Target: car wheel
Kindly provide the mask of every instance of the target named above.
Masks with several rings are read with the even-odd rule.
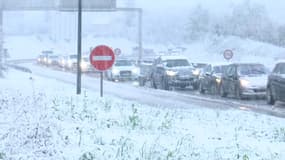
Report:
[[[157,89],[157,86],[154,81],[152,77],[151,79],[151,88]]]
[[[143,77],[139,77],[138,79],[139,83],[139,86],[145,86],[145,79]]]
[[[235,91],[235,95],[236,99],[242,100],[244,98],[242,94],[241,90],[238,86]]]
[[[162,81],[161,85],[162,83],[162,89],[167,90],[169,90],[169,86],[168,81],[166,78],[163,78]]]
[[[195,82],[192,87],[193,87],[193,90],[195,90],[199,89],[200,84],[199,86],[199,84]]]
[[[269,86],[266,91],[266,98],[267,104],[274,105],[275,104],[275,100],[272,94],[271,88]]]
[[[200,83],[199,87],[199,91],[202,95],[203,94],[205,93],[205,89],[203,87],[202,83]]]
[[[223,97],[227,97],[227,92],[225,90],[223,85],[221,83],[220,90],[220,96]]]
[[[181,84],[180,89],[185,89],[186,87],[186,85],[182,85]]]

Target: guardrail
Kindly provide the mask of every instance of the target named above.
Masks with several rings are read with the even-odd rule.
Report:
[[[32,73],[32,71],[28,68],[24,67],[14,64],[6,64],[7,66],[15,69],[23,72]]]
[[[13,64],[26,63],[36,62],[36,59],[16,59],[12,60],[7,60],[8,65],[9,64]]]

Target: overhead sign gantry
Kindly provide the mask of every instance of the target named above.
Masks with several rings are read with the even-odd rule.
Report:
[[[4,75],[3,74],[1,69],[3,65],[2,59],[3,51],[3,10],[11,11],[34,10],[43,11],[47,10],[70,11],[78,11],[78,57],[79,61],[77,68],[78,69],[77,76],[77,94],[81,94],[81,73],[80,69],[81,47],[81,11],[85,11],[96,12],[100,11],[103,12],[117,11],[136,12],[138,13],[138,40],[139,54],[138,61],[140,62],[142,55],[142,8],[117,8],[116,4],[116,0],[0,0],[0,76]]]
[[[1,4],[3,10],[63,10],[68,9],[77,10],[78,8],[78,0],[0,0],[0,6]],[[116,0],[82,0],[82,10],[101,9],[115,9],[116,7]]]

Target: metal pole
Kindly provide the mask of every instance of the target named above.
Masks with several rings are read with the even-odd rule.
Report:
[[[81,49],[82,45],[81,47],[82,39],[82,32],[81,34],[82,28],[81,29],[82,25],[82,0],[78,0],[78,35],[77,39],[78,37],[77,43],[78,41],[77,48],[77,55],[78,53],[77,60],[77,94],[81,94]]]
[[[100,96],[103,97],[103,71],[101,71],[100,74]]]
[[[4,40],[3,35],[4,37],[3,30],[3,6],[2,2],[4,1],[0,1],[0,77],[3,77],[3,70],[2,72],[3,66],[3,38]]]
[[[139,9],[138,11],[139,15],[138,13],[139,19],[138,17],[139,23],[138,21],[139,25],[139,31],[138,35],[139,41],[139,50],[138,65],[140,66],[143,52],[142,39],[142,9]]]

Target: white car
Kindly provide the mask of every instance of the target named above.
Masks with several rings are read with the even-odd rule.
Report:
[[[68,55],[65,60],[65,66],[64,64],[65,69],[72,70],[76,70],[77,66],[77,55],[75,54],[71,54],[73,55]]]
[[[88,56],[83,56],[81,60],[81,71],[85,73],[90,72],[94,72],[95,70],[93,66],[91,64]]]
[[[118,60],[116,60],[112,68],[106,72],[106,76],[108,80],[116,81],[127,80],[137,80],[139,75],[139,68],[134,64],[132,60],[122,59]]]

